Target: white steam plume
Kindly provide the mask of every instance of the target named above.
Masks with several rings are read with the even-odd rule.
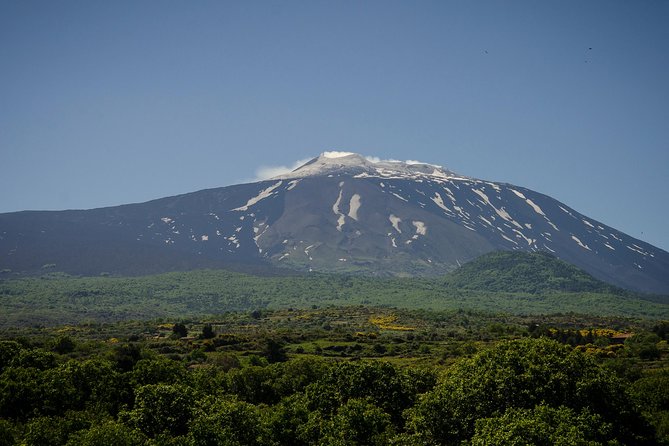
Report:
[[[261,181],[291,172],[304,164],[312,158],[307,158],[296,161],[290,166],[261,166],[257,168],[255,173],[256,177],[253,181]]]

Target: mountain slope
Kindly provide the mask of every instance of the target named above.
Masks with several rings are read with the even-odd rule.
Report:
[[[486,291],[518,293],[573,292],[587,292],[617,294],[626,294],[624,290],[612,286],[593,277],[584,271],[545,252],[528,253],[513,251],[499,251],[486,254],[462,266],[445,277],[445,283],[451,287]]]
[[[207,190],[136,204],[83,211],[0,213],[0,270],[39,272],[44,265],[53,265],[56,270],[79,274],[111,273],[116,274],[137,274],[227,265],[232,263],[267,264],[305,271],[346,272],[386,275],[443,274],[485,253],[496,251],[549,252],[598,278],[621,287],[648,292],[669,293],[669,253],[589,218],[547,196],[522,187],[464,177],[435,165],[393,162],[374,162],[355,154],[325,153],[290,173],[271,180]]]

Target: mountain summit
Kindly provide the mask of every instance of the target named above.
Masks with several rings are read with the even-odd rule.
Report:
[[[374,176],[392,178],[418,179],[422,177],[434,177],[443,178],[456,177],[457,175],[437,165],[412,161],[381,160],[363,156],[352,152],[334,152],[325,152],[289,173],[275,177],[277,179],[286,179],[333,175],[350,175],[356,178],[363,178],[367,176]]]
[[[232,264],[263,264],[304,271],[360,273],[379,275],[435,275],[450,271],[466,262],[493,251],[547,252],[583,269],[595,277],[627,289],[669,294],[669,253],[590,218],[549,197],[526,188],[463,176],[437,165],[415,162],[385,161],[348,152],[325,152],[289,173],[265,181],[211,189],[143,203],[82,211],[0,213],[0,270],[27,273],[51,269],[79,274],[135,274],[193,268],[228,266]]]

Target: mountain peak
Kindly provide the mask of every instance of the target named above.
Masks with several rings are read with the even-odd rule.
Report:
[[[441,166],[412,160],[403,161],[395,160],[384,160],[374,157],[364,156],[353,152],[333,151],[326,151],[289,173],[274,177],[278,179],[283,179],[319,176],[332,176],[347,175],[359,177],[408,178],[415,179],[422,177],[456,178],[460,176]]]

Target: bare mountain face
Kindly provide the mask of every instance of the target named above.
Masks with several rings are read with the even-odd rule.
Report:
[[[170,270],[261,263],[304,271],[351,272],[384,275],[432,275],[445,273],[489,251],[547,251],[605,281],[628,289],[669,294],[669,253],[587,217],[547,196],[522,187],[461,176],[436,165],[410,162],[374,161],[352,153],[326,152],[292,172],[267,181],[212,189],[143,203],[82,211],[0,213],[0,271],[33,272],[50,268],[75,274],[140,274]]]

